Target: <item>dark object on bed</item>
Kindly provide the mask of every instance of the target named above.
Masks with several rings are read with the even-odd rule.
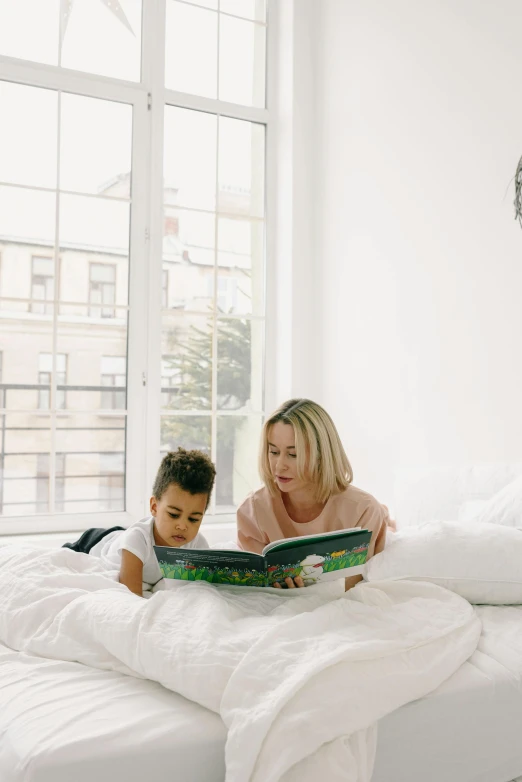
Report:
[[[114,526],[108,529],[102,528],[90,528],[83,533],[78,540],[73,543],[65,543],[62,547],[68,548],[80,553],[89,553],[92,548],[106,536],[112,532],[126,529],[120,526]]]

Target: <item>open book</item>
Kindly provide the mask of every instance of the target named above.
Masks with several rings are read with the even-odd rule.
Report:
[[[243,551],[186,549],[185,548],[154,546],[160,569],[164,578],[191,581],[201,580],[217,584],[230,584],[240,586],[268,587],[277,582],[285,587],[285,578],[301,576],[306,586],[320,582],[360,574],[366,561],[371,532],[360,527],[314,535],[284,539],[267,545],[260,554]]]

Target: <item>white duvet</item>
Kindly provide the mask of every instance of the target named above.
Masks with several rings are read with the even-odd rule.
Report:
[[[99,669],[116,670],[132,676],[150,678],[221,715],[228,730],[226,752],[227,782],[311,782],[321,776],[332,782],[370,782],[375,751],[377,721],[391,711],[432,691],[450,676],[476,649],[481,625],[468,601],[433,584],[417,582],[377,582],[361,585],[345,594],[335,585],[288,591],[214,587],[200,582],[157,593],[148,600],[138,598],[104,572],[98,560],[64,549],[49,551],[4,546],[0,550],[0,641],[10,647],[48,658],[77,661]]]

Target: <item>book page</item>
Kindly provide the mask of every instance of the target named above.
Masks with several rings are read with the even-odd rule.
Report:
[[[233,550],[191,549],[155,546],[154,549],[157,557],[160,570],[164,578],[186,581],[205,581],[216,584],[231,584],[241,586],[259,586],[263,587],[267,585],[265,561],[261,555]]]
[[[265,555],[269,586],[275,582],[282,583],[289,577],[294,579],[300,575],[306,586],[324,581],[360,574],[366,561],[371,535],[371,531],[358,529],[351,534],[316,536],[308,536],[291,541],[284,541],[287,545],[272,549]]]
[[[276,541],[271,542],[265,546],[262,553],[265,555],[270,551],[277,549],[292,547],[294,543],[301,545],[310,541],[321,540],[329,536],[338,537],[336,536],[344,537],[355,533],[361,531],[362,527],[355,527],[343,530],[336,530],[318,534],[309,535],[286,538]]]

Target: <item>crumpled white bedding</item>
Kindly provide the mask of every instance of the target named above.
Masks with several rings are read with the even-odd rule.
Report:
[[[11,648],[54,659],[77,661],[96,668],[119,671],[133,676],[149,678],[220,714],[228,730],[226,752],[227,782],[311,782],[328,769],[328,782],[370,782],[375,751],[375,723],[386,714],[428,693],[445,680],[476,650],[481,624],[467,601],[433,584],[417,582],[378,582],[363,584],[345,594],[337,584],[292,591],[213,587],[202,582],[155,594],[149,601],[136,597],[107,574],[96,559],[64,549],[53,551],[8,546],[0,548],[0,641]]]

